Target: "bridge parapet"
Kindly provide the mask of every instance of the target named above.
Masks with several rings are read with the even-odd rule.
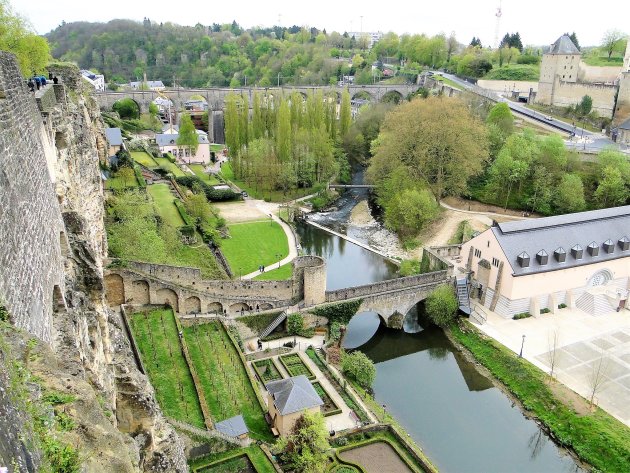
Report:
[[[326,302],[336,302],[345,300],[395,291],[403,290],[421,286],[430,285],[447,281],[449,276],[447,270],[441,270],[428,273],[389,280],[365,285],[357,286],[326,292]]]

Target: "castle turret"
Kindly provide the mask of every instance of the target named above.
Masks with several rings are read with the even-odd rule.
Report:
[[[571,83],[577,83],[578,69],[581,58],[581,53],[567,34],[560,36],[557,41],[550,46],[550,50],[544,54],[541,63],[539,85],[536,101],[540,103],[549,105],[553,103],[554,87],[554,83],[558,80]]]

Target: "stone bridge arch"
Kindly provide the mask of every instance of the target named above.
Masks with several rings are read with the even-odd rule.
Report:
[[[109,274],[105,276],[105,284],[106,300],[110,306],[118,306],[125,303],[125,294],[124,281],[121,275],[115,274]]]
[[[134,280],[131,284],[131,288],[128,295],[129,299],[127,300],[133,304],[144,305],[150,304],[150,286],[147,280]]]
[[[360,99],[367,100],[371,102],[375,102],[375,98],[373,94],[366,90],[358,89],[360,90],[355,91],[351,96],[351,100],[355,100]]]
[[[404,100],[404,96],[403,95],[400,91],[396,90],[391,90],[387,92],[381,97],[380,101],[384,103],[391,103],[398,104]]]
[[[243,311],[250,311],[251,307],[246,303],[242,302],[239,302],[229,305],[228,309],[228,313],[235,313]]]
[[[179,298],[177,294],[171,289],[167,288],[161,288],[156,291],[156,299],[154,303],[157,305],[170,305],[175,312],[179,312]]]
[[[212,302],[207,305],[207,312],[210,313],[222,314],[223,312],[223,305],[219,302]]]
[[[190,296],[184,300],[183,307],[183,312],[187,314],[201,313],[201,302],[198,296]]]

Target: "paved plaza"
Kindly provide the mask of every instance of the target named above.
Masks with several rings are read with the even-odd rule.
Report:
[[[519,320],[506,319],[484,308],[483,309],[488,316],[486,324],[477,325],[479,329],[518,354],[523,344],[523,357],[549,374],[555,338],[556,340],[554,376],[561,382],[587,399],[591,397],[593,377],[600,367],[601,383],[596,392],[595,401],[599,406],[626,424],[630,426],[630,311],[611,312],[600,316],[592,316],[578,309],[561,309],[554,314],[550,313]]]

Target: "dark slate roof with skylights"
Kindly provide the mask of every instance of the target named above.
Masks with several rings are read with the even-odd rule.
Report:
[[[566,55],[580,55],[581,53],[579,49],[578,49],[567,34],[560,36],[556,42],[552,44],[550,50],[547,54]]]
[[[495,224],[491,230],[496,237],[511,266],[514,276],[540,273],[617,259],[630,256],[630,205],[612,208],[536,219],[531,219]]]

